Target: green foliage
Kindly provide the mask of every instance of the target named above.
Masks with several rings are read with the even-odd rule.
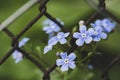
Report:
[[[65,27],[71,32],[73,27],[78,25],[78,21],[81,19],[87,20],[86,19],[92,14],[94,10],[87,4],[85,0],[50,0],[47,6],[47,11],[52,15],[57,18],[59,18],[65,23]],[[42,23],[46,18],[44,17],[38,21],[31,29],[27,31],[22,38],[24,37],[28,37],[31,39],[30,40],[23,49],[24,49],[31,55],[36,59],[38,60],[47,68],[54,64],[57,57],[56,58],[56,53],[58,50],[58,48],[54,47],[54,49],[43,56],[43,48],[47,45],[48,35],[44,34],[46,33],[42,31]],[[23,61],[17,64],[15,64],[11,56],[5,63],[0,66],[0,80],[41,80],[43,74],[42,73],[37,67],[28,60],[25,57]],[[109,35],[109,39],[105,40],[101,42],[99,48],[98,46],[98,50],[108,55],[116,55],[120,53],[120,47],[119,43],[120,39],[120,28],[117,28],[114,32]],[[70,73],[67,73],[65,80],[101,80],[99,76],[95,73],[99,73],[99,70],[97,68],[96,71],[89,70],[85,67],[81,66],[75,69],[70,71]],[[15,22],[8,26],[11,31],[15,34],[18,34],[24,27],[30,21],[39,13],[38,6],[39,8],[39,4],[37,4],[34,6],[25,13],[15,21]],[[15,11],[26,2],[29,0],[0,0],[0,22],[2,22]],[[11,47],[11,40],[4,32],[0,32],[0,55],[0,59],[8,52]],[[106,2],[107,4],[107,8],[113,13],[117,16],[119,16],[120,12],[118,9],[119,7],[119,0],[107,0]],[[65,77],[64,73],[60,72],[58,68],[50,75],[52,76],[52,80],[63,80],[63,77]],[[115,68],[114,68],[110,71],[111,79],[112,80],[118,80],[120,79],[119,75],[119,71],[116,75],[116,71],[118,71],[120,66],[118,63]],[[60,46],[62,50],[67,50],[68,46],[67,48],[63,47],[61,47],[58,43],[58,46]],[[117,27],[119,27],[120,25],[117,25]]]

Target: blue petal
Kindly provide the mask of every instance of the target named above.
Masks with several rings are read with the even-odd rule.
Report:
[[[17,59],[16,58],[19,52],[18,50],[15,50],[12,55],[13,59]]]
[[[101,20],[96,20],[95,23],[97,26],[101,26],[102,22]]]
[[[67,53],[65,51],[64,53],[60,53],[60,57],[63,59],[66,59],[67,57]]]
[[[57,59],[56,61],[56,65],[59,66],[63,65],[64,64],[64,60],[60,59]]]
[[[45,47],[44,50],[43,54],[45,54],[49,51],[53,49],[51,48],[54,46],[51,45],[49,45]]]
[[[61,66],[61,71],[68,71],[68,64],[65,64]]]
[[[16,63],[20,62],[23,58],[23,56],[19,51],[15,50],[13,54],[12,55],[14,60],[15,58],[15,63]]]
[[[87,36],[85,39],[86,44],[90,44],[88,43],[92,42],[92,37]]]
[[[65,38],[63,38],[59,40],[60,44],[64,44],[68,42],[67,41]]]
[[[58,41],[59,40],[55,37],[53,37],[48,40],[48,45],[56,45]]]
[[[116,25],[116,23],[111,23],[110,26],[113,30],[114,29]]]
[[[78,46],[82,46],[84,44],[84,40],[82,39],[78,39],[77,38],[76,43]]]
[[[101,37],[102,39],[106,39],[107,38],[107,34],[105,33],[101,33]]]
[[[68,37],[70,33],[68,32],[64,34],[64,37]]]
[[[76,57],[75,53],[70,53],[68,57],[69,60],[71,61],[75,59]]]
[[[94,31],[94,29],[93,28],[89,28],[87,32],[88,32],[88,35],[93,35]]]
[[[29,39],[30,38],[23,38],[19,43],[19,47],[21,47],[25,45],[27,41],[28,43]]]
[[[43,24],[44,25],[48,25],[49,24],[51,20],[49,19],[48,19],[44,21]]]
[[[99,37],[94,37],[94,39],[93,40],[98,42],[99,41],[102,39]]]
[[[73,35],[74,38],[79,38],[81,35],[81,33],[77,32],[76,31]]]
[[[80,26],[79,30],[81,33],[85,33],[87,29],[85,25],[81,25],[83,26]]]
[[[72,69],[74,69],[76,66],[75,62],[73,61],[69,63],[69,67]]]
[[[56,28],[54,30],[55,32],[59,32],[60,30],[60,29],[57,25]]]
[[[44,29],[43,30],[47,32],[45,33],[50,33],[54,31],[49,27],[51,26],[46,26],[42,28]]]

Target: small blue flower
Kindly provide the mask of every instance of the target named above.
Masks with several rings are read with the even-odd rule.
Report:
[[[44,21],[43,25],[44,24],[43,30],[48,34],[55,32],[59,32],[61,30],[57,24],[52,21],[48,19],[49,20]],[[61,22],[62,25],[64,23],[59,20],[57,21]]]
[[[60,42],[60,44],[64,44],[68,42],[67,41],[65,38],[69,36],[70,33],[69,32],[67,33],[59,32],[56,37],[56,41]]]
[[[91,35],[93,39],[93,41],[100,41],[102,39],[100,38],[105,39],[107,38],[107,34],[102,31],[101,27],[95,27],[93,28],[89,28],[92,30],[90,30],[92,33],[92,35]]]
[[[13,57],[14,60],[15,58],[15,63],[17,63],[21,61],[22,61],[23,57],[23,54],[16,50],[15,50],[12,55]]]
[[[17,63],[21,61],[23,57],[23,55],[17,50],[15,50],[12,55],[13,57],[14,60],[15,58],[15,63]],[[23,38],[19,43],[18,47],[21,47],[25,45],[29,40],[29,38]]]
[[[48,41],[48,45],[44,48],[44,52],[42,53],[46,54],[48,51],[52,50],[53,46],[57,44],[59,41],[61,45],[62,44],[68,43],[67,42],[67,40],[65,38],[69,36],[69,33],[66,33],[60,32],[56,35],[58,36],[55,36],[49,39]]]
[[[80,32],[75,32],[73,35],[74,38],[77,38],[76,43],[78,46],[82,46],[84,43],[84,41],[87,45],[88,44],[92,41],[92,36],[91,38],[92,33],[91,29],[88,29],[88,31],[85,25],[81,25],[79,29]]]
[[[109,33],[110,32],[115,28],[116,24],[113,22],[111,22],[111,20],[106,18],[102,20],[96,20],[95,23],[91,23],[91,26],[94,27],[101,27],[102,28],[104,32]]]
[[[102,22],[103,30],[107,33],[111,32],[115,27],[117,25],[115,23],[110,21],[111,20],[106,18],[102,20]]]
[[[57,59],[56,61],[56,65],[59,66],[61,66],[61,71],[68,71],[69,68],[74,69],[76,66],[75,61],[74,61],[76,57],[75,53],[70,53],[67,57],[67,53],[65,51],[64,53],[60,53],[60,55],[61,59]]]

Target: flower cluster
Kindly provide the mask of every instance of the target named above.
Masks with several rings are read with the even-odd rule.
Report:
[[[17,63],[21,61],[23,57],[23,55],[17,50],[15,50],[12,55],[13,57],[14,60],[15,58],[15,63]],[[23,38],[19,43],[18,47],[23,47],[29,40],[29,38]]]
[[[64,44],[67,43],[66,37],[70,36],[69,35],[69,33],[58,32],[56,36],[53,37],[48,40],[48,44],[44,49],[44,53],[45,55],[48,51],[52,50],[53,46],[57,44],[59,41],[60,44]]]
[[[87,30],[87,28],[84,24],[83,21],[80,21],[79,32],[77,32],[73,33],[73,37],[77,39],[76,41],[76,45],[81,46],[85,43],[88,44],[92,42],[93,41],[97,42],[101,40],[102,39],[106,39],[107,37],[107,33],[111,32],[115,27],[115,23],[113,23],[108,19],[104,18],[106,19],[100,20],[96,20],[95,23],[91,23],[91,25],[92,27]]]
[[[44,54],[45,54],[49,51],[52,50],[53,46],[57,44],[59,41],[60,44],[64,44],[67,43],[66,37],[70,36],[69,35],[69,33],[66,33],[60,32],[60,29],[58,25],[52,21],[48,19],[49,20],[44,21],[43,23],[45,26],[44,25],[43,29],[48,35],[49,33],[49,37],[48,44],[49,45],[45,46],[44,50]],[[62,24],[64,23],[62,22],[61,22],[58,18],[58,21]],[[56,32],[56,35],[53,33]]]
[[[102,20],[96,20],[95,23],[91,23],[91,27],[87,29],[87,27],[88,26],[84,25],[84,21],[80,21],[79,24],[79,30],[78,32],[74,32],[73,34],[73,38],[76,38],[76,41],[75,42],[77,46],[82,46],[85,44],[83,43],[90,44],[92,41],[97,42],[98,42],[102,40],[102,39],[106,39],[107,37],[107,33],[109,33],[114,29],[116,25],[115,23],[110,21],[111,20],[106,18]],[[44,23],[45,25],[45,23],[49,24],[49,26],[45,26],[43,29],[45,32],[46,30],[46,33],[50,34],[56,32],[56,36],[54,33],[54,36],[50,37],[48,41],[48,45],[47,46],[46,45],[44,49],[44,53],[45,55],[48,51],[52,50],[53,46],[57,44],[59,42],[60,44],[64,44],[68,42],[67,41],[66,38],[68,37],[70,33],[68,31],[67,33],[59,32],[60,30],[59,26],[53,22],[49,20]],[[69,55],[67,55],[67,52],[61,52],[59,55],[59,57],[62,59],[57,59],[56,61],[56,65],[61,67],[61,71],[68,71],[69,68],[74,69],[76,66],[75,61],[74,61],[76,57],[75,53],[71,52],[73,53],[69,53]],[[92,66],[88,66],[91,68],[92,70]]]

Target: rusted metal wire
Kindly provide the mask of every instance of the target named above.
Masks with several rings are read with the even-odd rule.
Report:
[[[60,27],[63,32],[67,32],[65,28],[66,27],[62,27],[64,26],[56,20],[56,18],[46,11],[46,6],[49,1],[50,0],[39,0],[38,3],[39,1],[40,5],[39,9],[40,13],[38,13],[38,15],[33,18],[33,19],[18,33],[16,37],[11,31],[6,28],[3,29],[3,33],[4,31],[12,40],[11,44],[12,48],[5,54],[6,55],[1,58],[3,59],[0,59],[0,65],[1,65],[9,58],[12,53],[16,50],[20,51],[22,54],[34,64],[43,72],[43,80],[50,80],[50,73],[57,67],[56,64],[51,65],[51,67],[47,69],[38,61],[28,53],[26,53],[28,52],[18,47],[18,43],[20,38],[32,27],[33,27],[34,24],[40,19],[41,19],[41,17],[45,16],[49,19],[56,23],[59,27],[60,25]],[[99,0],[99,2],[98,6],[99,10],[95,10],[97,11],[95,12],[85,21],[85,25],[89,25],[95,18],[98,18],[96,17],[102,14],[100,13],[104,13],[119,23],[120,23],[120,20],[108,11],[106,10],[105,5],[105,0]],[[105,79],[106,75],[108,78],[108,74],[104,74],[108,72],[111,66],[112,65],[119,60],[117,56],[117,59],[115,58],[110,65],[110,67],[108,66],[105,70],[102,75],[102,78],[105,80],[109,80],[107,79],[109,78]],[[74,39],[71,39],[72,46],[69,48],[67,52],[69,53],[74,51],[77,47],[75,44]]]

